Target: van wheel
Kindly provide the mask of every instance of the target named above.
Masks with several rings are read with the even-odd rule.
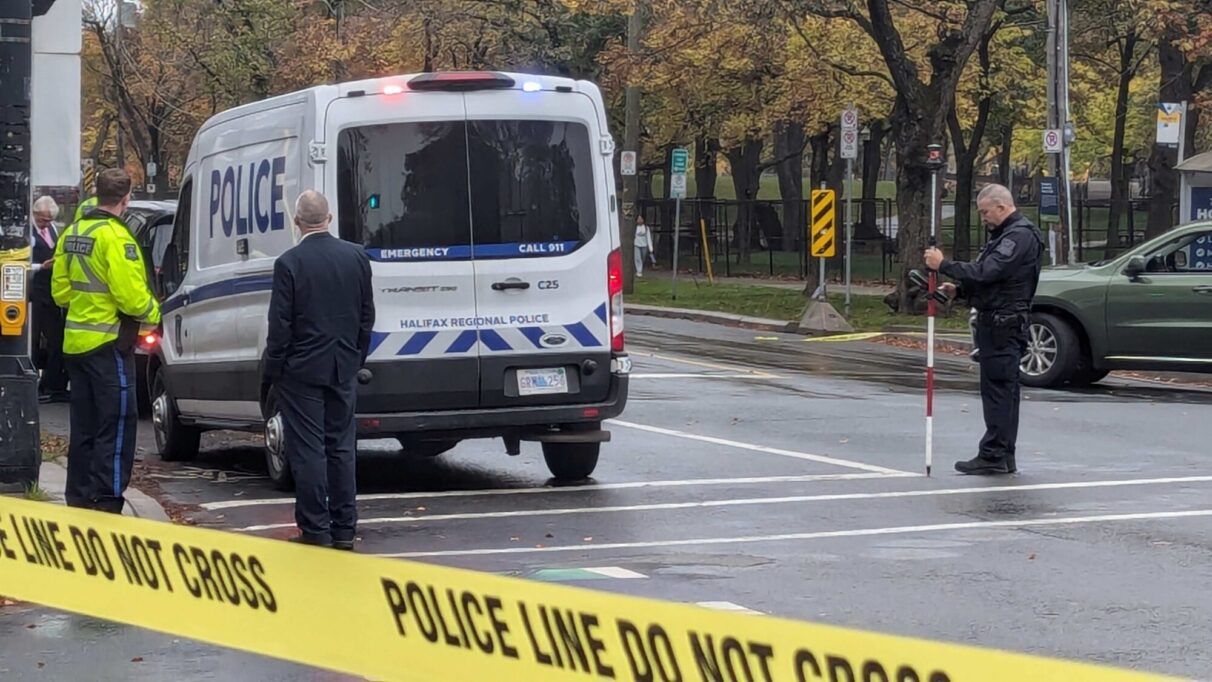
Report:
[[[198,428],[181,424],[174,400],[168,392],[161,371],[157,370],[151,388],[151,419],[158,453],[162,460],[170,462],[183,461],[190,461],[196,458],[199,448],[201,432]]]
[[[285,492],[294,490],[294,483],[287,455],[284,420],[277,403],[276,390],[271,389],[266,398],[264,409],[265,418],[264,433],[264,445],[268,477],[275,489]]]
[[[566,482],[580,481],[588,478],[594,471],[598,462],[601,443],[542,443],[542,449],[547,467],[557,481]]]
[[[410,456],[425,457],[436,457],[454,448],[460,441],[455,440],[421,441],[409,439],[405,436],[397,436],[397,440],[405,454]]]
[[[1069,324],[1055,316],[1045,313],[1032,313],[1028,328],[1027,348],[1020,364],[1020,377],[1022,384],[1032,387],[1058,387],[1067,382],[1077,369],[1081,355],[1080,342],[1076,332]]]

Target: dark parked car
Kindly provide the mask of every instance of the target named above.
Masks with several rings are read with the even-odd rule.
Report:
[[[1212,221],[1182,226],[1111,259],[1087,265],[1045,269],[1032,307],[1028,351],[1021,362],[1022,383],[1038,387],[1094,384],[1113,370],[1174,371],[1212,373]]]
[[[177,201],[158,201],[136,200],[131,202],[124,219],[136,240],[142,247],[148,268],[148,274],[154,293],[162,300],[162,293],[157,290],[156,277],[161,266],[165,250],[171,239]],[[158,343],[159,335],[151,334],[140,339],[136,349],[137,386],[136,391],[140,416],[150,416],[150,399],[148,391],[147,370],[148,351]]]

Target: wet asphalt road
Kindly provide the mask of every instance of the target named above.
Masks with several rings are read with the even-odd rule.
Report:
[[[991,479],[958,477],[950,464],[973,454],[982,423],[973,366],[963,357],[941,355],[934,477],[924,478],[922,352],[866,343],[832,343],[676,321],[629,317],[629,344],[637,362],[629,407],[612,429],[594,480],[585,486],[552,488],[537,444],[524,444],[521,457],[507,458],[499,442],[471,441],[436,459],[405,458],[393,441],[363,442],[360,462],[361,551],[725,608],[743,608],[789,617],[1206,678],[1212,671],[1212,472],[1208,472],[1212,391],[1112,380],[1104,387],[1079,392],[1026,391],[1019,448],[1020,475]],[[0,611],[0,674],[6,679],[123,679],[326,680],[340,676],[39,609]],[[247,439],[219,436],[192,465],[167,465],[147,455],[146,470],[165,498],[200,524],[279,538],[293,534],[291,503],[268,487],[259,452]],[[43,425],[63,425],[67,411],[48,408]],[[107,663],[90,667],[91,651]],[[149,427],[139,435],[150,451]]]

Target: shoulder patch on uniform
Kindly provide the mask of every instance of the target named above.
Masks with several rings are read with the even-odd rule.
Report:
[[[999,243],[997,247],[997,252],[1005,257],[1009,258],[1013,256],[1016,249],[1016,243],[1013,239],[1003,238]]]
[[[128,260],[137,261],[138,257],[137,246],[134,244],[125,244],[125,255]]]

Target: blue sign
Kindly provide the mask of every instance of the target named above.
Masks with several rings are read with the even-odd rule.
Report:
[[[1192,221],[1207,221],[1212,220],[1212,187],[1193,187],[1190,189],[1191,195],[1191,205],[1189,219]]]
[[[1188,269],[1197,270],[1212,270],[1212,235],[1204,234],[1197,238],[1188,246],[1189,254],[1189,264]]]
[[[475,245],[457,245],[437,247],[381,248],[367,248],[366,253],[370,259],[379,262],[403,262],[457,260],[546,256],[562,255],[573,252],[580,245],[579,241],[564,241],[562,242],[531,242]]]
[[[217,217],[224,237],[251,235],[255,232],[264,233],[270,230],[281,230],[285,228],[285,214],[283,206],[283,180],[286,168],[286,160],[283,155],[270,159],[265,159],[238,166],[230,166],[223,170],[215,169],[211,174],[209,198],[209,236],[214,239]]]
[[[1039,179],[1039,213],[1041,217],[1048,216],[1054,216],[1059,220],[1060,211],[1059,198],[1059,179],[1054,177],[1044,177]]]

